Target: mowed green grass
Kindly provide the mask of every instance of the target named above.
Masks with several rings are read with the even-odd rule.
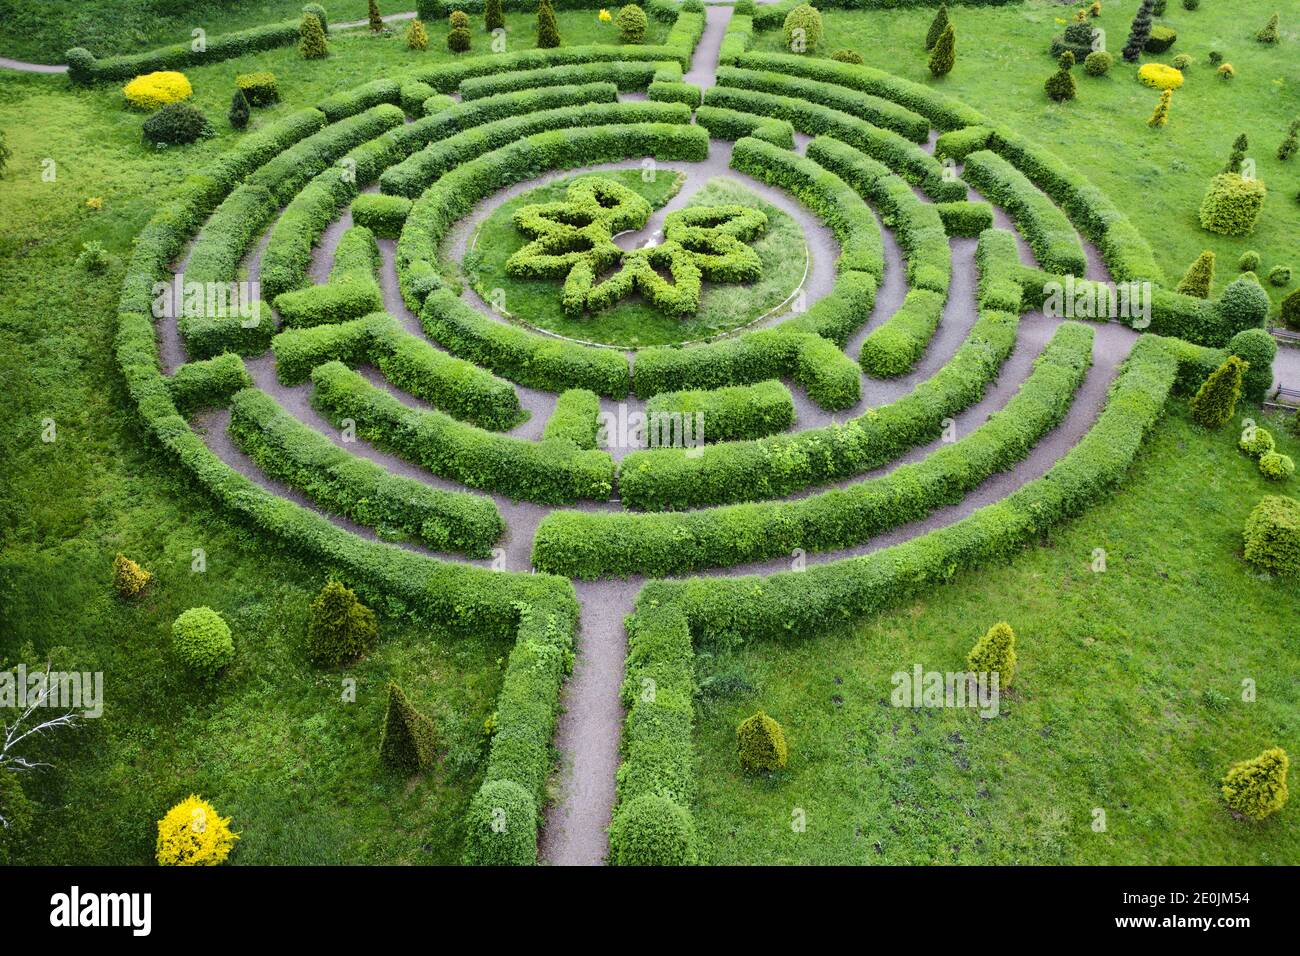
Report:
[[[720,335],[756,320],[788,299],[802,281],[808,259],[802,233],[794,219],[735,181],[717,176],[686,199],[686,206],[740,205],[758,209],[768,215],[767,233],[750,243],[762,263],[762,277],[754,283],[740,284],[704,282],[699,309],[692,315],[678,318],[658,310],[637,293],[603,311],[576,316],[565,313],[560,304],[563,279],[533,280],[514,278],[506,273],[507,259],[531,240],[514,226],[511,216],[524,205],[563,200],[566,187],[578,177],[568,177],[531,190],[498,206],[478,228],[473,249],[466,254],[463,266],[471,285],[489,302],[495,289],[504,291],[504,308],[519,321],[572,338],[632,348],[702,340]],[[653,181],[644,182],[640,168],[605,173],[642,195],[657,210],[680,191],[679,177],[670,169],[659,169]]]
[[[1281,43],[1271,46],[1254,41],[1254,34],[1281,5],[1272,0],[1207,1],[1192,13],[1173,0],[1161,22],[1178,30],[1178,42],[1165,54],[1144,56],[1142,62],[1169,62],[1180,52],[1195,58],[1182,88],[1174,93],[1169,125],[1156,131],[1146,125],[1160,94],[1137,81],[1137,66],[1119,58],[1137,3],[1104,2],[1102,18],[1092,22],[1106,31],[1107,45],[1117,62],[1108,76],[1094,79],[1076,67],[1077,100],[1057,105],[1046,97],[1042,84],[1056,68],[1048,47],[1076,8],[1042,0],[1032,0],[1021,6],[992,8],[950,7],[958,48],[956,66],[947,77],[936,81],[929,75],[924,40],[934,8],[871,11],[823,10],[825,33],[818,55],[846,47],[859,51],[868,64],[924,83],[964,101],[1058,155],[1117,201],[1152,245],[1172,285],[1203,250],[1213,250],[1218,258],[1215,293],[1235,277],[1241,253],[1252,248],[1263,255],[1262,278],[1276,263],[1293,265],[1295,278],[1287,289],[1266,285],[1276,305],[1300,280],[1300,155],[1283,164],[1275,155],[1291,121],[1300,117],[1300,12],[1283,13]],[[1235,137],[1246,131],[1259,176],[1270,189],[1256,233],[1246,238],[1219,237],[1200,228],[1197,215],[1207,184],[1225,165]],[[1206,57],[1216,49],[1238,70],[1234,81],[1218,80]],[[780,29],[758,35],[755,49],[779,52],[784,42]]]
[[[54,765],[23,778],[39,812],[32,840],[16,857],[20,863],[149,864],[153,859],[156,820],[192,791],[204,796],[244,834],[231,859],[237,863],[456,863],[461,856],[463,810],[479,783],[486,749],[482,723],[494,710],[508,644],[472,635],[451,635],[401,619],[381,617],[381,648],[365,662],[340,672],[309,666],[303,651],[308,606],[330,569],[278,553],[271,541],[229,521],[149,442],[123,387],[113,354],[115,311],[132,239],[176,184],[240,137],[224,120],[235,73],[263,67],[277,72],[285,102],[254,114],[257,126],[375,76],[451,56],[443,50],[409,53],[397,38],[339,37],[328,60],[306,63],[286,49],[185,71],[219,135],[195,146],[157,151],[140,141],[141,115],[125,110],[114,86],[74,91],[65,78],[0,74],[0,123],[14,152],[0,187],[0,368],[7,408],[0,430],[0,666],[53,661],[56,668],[104,672],[105,715],[27,752]],[[379,767],[377,751],[387,680],[396,680],[439,729],[439,764],[432,772],[407,779]],[[206,689],[179,673],[169,650],[170,624],[183,609],[207,604],[228,617],[238,657],[226,677]],[[122,603],[111,590],[111,562],[121,550],[157,575],[148,597],[138,605]],[[113,259],[105,276],[90,276],[73,264],[83,242],[101,240]],[[343,702],[344,677],[356,679],[356,702]],[[191,572],[194,548],[206,552],[206,572]],[[54,422],[56,441],[40,440],[46,419]],[[45,159],[54,160],[55,181],[42,181]],[[560,16],[574,37],[582,34],[578,19]],[[104,199],[99,213],[84,206],[92,195]]]
[[[1275,745],[1300,753],[1300,650],[1296,628],[1300,582],[1258,576],[1242,558],[1241,528],[1250,510],[1264,493],[1300,494],[1300,482],[1271,483],[1236,448],[1232,427],[1210,434],[1191,424],[1177,399],[1120,493],[1004,567],[965,574],[932,594],[848,630],[833,630],[796,642],[701,650],[699,668],[704,683],[696,734],[700,791],[694,812],[710,863],[924,864],[1300,864],[1296,802],[1260,823],[1234,819],[1222,804],[1218,783],[1230,764]],[[997,718],[985,720],[972,710],[895,708],[890,702],[895,671],[965,671],[965,655],[985,629],[1000,619],[1011,623],[1017,634],[1018,673]],[[739,770],[734,728],[761,707],[784,726],[791,755],[785,770],[755,777]],[[1284,451],[1297,456],[1300,442],[1274,427]],[[1097,548],[1107,551],[1104,574],[1091,570]],[[1243,702],[1245,680],[1255,683],[1256,701]],[[1105,812],[1105,832],[1092,829],[1097,807]],[[796,811],[802,811],[807,828],[795,832]]]

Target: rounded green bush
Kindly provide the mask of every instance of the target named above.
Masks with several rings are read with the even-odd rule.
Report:
[[[1273,451],[1259,456],[1259,469],[1266,479],[1277,481],[1284,481],[1295,473],[1295,462],[1290,456]]]
[[[1239,449],[1251,457],[1257,459],[1273,451],[1275,447],[1275,441],[1273,435],[1264,427],[1252,426],[1244,430],[1238,444]]]
[[[692,865],[697,861],[696,838],[693,822],[688,812],[668,798],[656,795],[636,797],[620,806],[610,827],[610,863],[622,866],[679,866]]]
[[[823,29],[821,15],[815,8],[807,4],[801,4],[790,10],[784,21],[783,27],[787,49],[793,52],[813,52],[823,36]]]
[[[449,51],[457,53],[468,52],[471,47],[471,34],[467,28],[458,27],[454,27],[449,32],[447,36],[447,44]]]
[[[1250,364],[1243,376],[1243,394],[1251,401],[1262,402],[1273,381],[1273,364],[1278,348],[1276,340],[1263,328],[1253,328],[1237,333],[1229,342],[1228,353],[1236,356]]]
[[[203,113],[187,103],[171,103],[158,110],[145,120],[142,127],[142,133],[145,140],[154,146],[181,145],[192,143],[199,139],[213,136],[215,131]]]
[[[1256,251],[1250,250],[1243,253],[1240,258],[1238,264],[1239,271],[1244,272],[1252,272],[1257,271],[1261,263],[1261,255]]]
[[[640,44],[644,42],[646,31],[648,27],[648,18],[643,9],[637,4],[628,4],[621,8],[616,18],[616,22],[620,32],[620,41],[626,44]]]
[[[1271,304],[1268,295],[1257,282],[1246,276],[1242,276],[1230,283],[1225,289],[1215,308],[1220,319],[1232,333],[1246,329],[1263,327]]]
[[[466,835],[464,857],[466,865],[491,866],[514,865],[524,866],[536,864],[536,844],[537,810],[533,796],[521,785],[511,780],[499,779],[485,782],[473,799],[466,817]]]
[[[1251,759],[1234,764],[1222,780],[1221,789],[1226,802],[1232,810],[1252,819],[1260,820],[1282,809],[1288,800],[1287,778],[1289,767],[1289,757],[1281,747],[1274,747]]]
[[[172,627],[172,647],[185,668],[203,679],[209,679],[215,676],[234,659],[234,647],[230,629],[220,614],[205,605],[183,611],[174,621]]]
[[[1268,276],[1270,283],[1277,287],[1284,287],[1290,283],[1292,276],[1292,270],[1290,266],[1284,265],[1276,265],[1269,271]]]
[[[1244,556],[1248,562],[1269,573],[1286,576],[1300,576],[1300,502],[1294,498],[1277,495],[1267,495],[1260,500],[1248,517],[1243,531],[1244,545]]]
[[[1098,50],[1088,54],[1084,61],[1084,70],[1089,76],[1099,77],[1107,74],[1113,65],[1113,57],[1108,51]]]
[[[844,48],[834,51],[831,55],[831,59],[840,62],[858,65],[863,65],[865,61],[859,53],[851,49]]]
[[[1193,58],[1188,54],[1182,53],[1177,55],[1172,59],[1171,64],[1175,69],[1185,72],[1193,65]]]

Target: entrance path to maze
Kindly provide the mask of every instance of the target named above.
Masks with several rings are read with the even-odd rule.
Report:
[[[1101,427],[1109,402],[1164,403],[1180,365],[1215,366],[1227,341],[1199,346],[1143,333],[1118,322],[1082,323],[1047,316],[1030,290],[1066,273],[1101,283],[1122,279],[1109,266],[1143,260],[1143,239],[1092,242],[1037,185],[997,154],[989,134],[941,165],[939,136],[977,129],[959,103],[899,103],[853,88],[853,68],[820,59],[782,74],[770,54],[740,55],[720,65],[734,9],[708,5],[688,67],[652,85],[664,62],[562,65],[555,79],[528,75],[536,63],[430,79],[465,126],[400,115],[395,85],[380,81],[338,96],[214,209],[209,205],[179,250],[138,253],[191,279],[258,279],[282,320],[279,333],[170,317],[149,325],[129,278],[118,350],[140,408],[159,407],[154,431],[228,502],[380,591],[386,586],[458,623],[516,633],[479,809],[494,819],[544,806],[544,821],[503,856],[482,821],[469,822],[478,862],[542,861],[573,866],[606,861],[622,761],[634,793],[690,804],[677,779],[647,789],[639,759],[624,743],[629,615],[653,619],[641,606],[650,582],[791,572],[793,550],[774,532],[796,513],[812,537],[794,548],[800,570],[863,558],[957,525],[1036,487]],[[462,260],[493,209],[555,181],[632,168],[650,153],[683,187],[619,244],[639,248],[711,180],[726,176],[794,220],[809,254],[801,285],[786,303],[718,342],[636,352],[585,345],[507,321],[473,289],[450,286],[439,265]],[[682,450],[562,437],[591,430],[596,411],[612,418],[647,412],[647,399],[672,391],[791,382],[794,431]],[[931,417],[899,433],[859,440],[882,411]],[[866,531],[834,528],[821,517],[833,505],[877,513]],[[700,113],[644,90],[686,83],[704,92]],[[762,531],[730,550],[717,546],[733,513]],[[203,392],[185,408],[204,448],[186,444],[170,401]],[[977,435],[994,464],[960,467],[965,437]],[[1286,350],[1274,363],[1279,379],[1300,382],[1300,352]],[[924,469],[944,469],[949,490],[926,500]],[[338,192],[334,161],[352,157],[356,187]],[[170,398],[160,405],[153,356],[133,357],[153,343]],[[601,69],[644,74],[612,92]],[[760,475],[780,455],[814,464]],[[370,240],[362,220],[380,236],[357,276],[355,261]],[[908,100],[909,83],[867,85]],[[889,509],[853,497],[878,490]],[[607,122],[615,148],[594,138]],[[573,668],[559,691],[572,639]]]

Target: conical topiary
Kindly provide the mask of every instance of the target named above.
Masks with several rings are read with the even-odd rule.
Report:
[[[381,760],[389,767],[399,770],[414,771],[424,769],[431,765],[434,759],[435,733],[432,721],[413,707],[396,684],[390,682],[388,686],[388,703],[381,738],[379,751]]]
[[[1270,18],[1264,27],[1258,31],[1255,38],[1259,42],[1269,44],[1274,44],[1278,42],[1279,38],[1279,14],[1275,12]]]
[[[941,4],[928,29],[925,44],[927,50],[933,49],[950,22],[946,4]]]
[[[1248,141],[1247,134],[1243,132],[1236,139],[1233,144],[1232,151],[1222,173],[1235,173],[1240,174],[1242,170],[1242,165],[1248,150]]]
[[[308,628],[308,654],[313,661],[324,666],[337,666],[352,660],[374,647],[377,640],[378,631],[375,613],[361,603],[354,592],[338,581],[330,580],[311,604]]]
[[[554,48],[560,46],[561,40],[553,7],[550,0],[540,0],[538,8],[537,29],[537,48]]]
[[[1181,294],[1203,298],[1209,298],[1213,282],[1216,257],[1213,251],[1207,250],[1202,253],[1189,268],[1175,290]]]
[[[377,0],[369,0],[368,7],[368,22],[370,30],[377,32],[384,30],[384,22],[378,7]]]
[[[1140,57],[1150,36],[1152,23],[1155,0],[1143,0],[1132,22],[1129,36],[1122,53],[1123,59],[1128,62],[1136,62]]]
[[[1234,764],[1222,780],[1222,792],[1229,808],[1254,820],[1260,820],[1281,809],[1288,799],[1287,777],[1290,759],[1282,748],[1275,747],[1266,750],[1256,757]]]
[[[1242,388],[1242,377],[1249,364],[1236,356],[1230,356],[1223,364],[1209,375],[1190,401],[1190,407],[1193,419],[1204,428],[1217,429],[1232,419]]]
[[[428,36],[426,28],[422,20],[415,18],[409,23],[406,33],[406,42],[409,49],[423,52],[428,46]]]
[[[1291,123],[1286,137],[1278,148],[1277,158],[1282,161],[1288,161],[1300,148],[1300,119],[1296,119]]]
[[[1000,688],[1008,687],[1013,681],[1016,669],[1015,636],[1011,626],[1006,622],[999,622],[991,627],[976,643],[968,654],[967,661],[968,670],[976,675],[997,674]]]
[[[320,21],[314,14],[305,13],[300,25],[300,37],[298,45],[299,52],[302,58],[308,59],[325,58],[328,54],[328,48],[325,34]]]
[[[1050,76],[1045,84],[1045,91],[1048,97],[1057,102],[1063,102],[1074,99],[1077,93],[1077,89],[1075,79],[1070,71],[1075,62],[1074,54],[1067,50],[1061,54],[1058,63],[1059,67],[1058,71]]]
[[[737,729],[737,740],[739,760],[743,768],[750,771],[769,771],[784,767],[788,757],[788,750],[782,727],[764,712],[760,711],[741,722]]]
[[[236,88],[233,95],[231,105],[228,113],[228,117],[231,127],[237,129],[244,129],[249,122],[251,111],[247,98],[241,88]]]
[[[505,29],[505,22],[502,4],[502,0],[487,0],[484,10],[484,15],[485,29],[489,32],[498,29]]]
[[[936,42],[929,59],[929,70],[935,78],[947,75],[952,69],[955,64],[956,49],[955,30],[951,21]]]

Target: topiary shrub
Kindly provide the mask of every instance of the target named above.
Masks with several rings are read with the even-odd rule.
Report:
[[[142,126],[142,133],[144,140],[154,146],[183,145],[191,143],[201,138],[213,136],[215,131],[207,118],[198,110],[186,103],[173,103],[161,109],[145,120]]]
[[[369,0],[368,5],[368,25],[370,30],[374,32],[379,32],[383,31],[385,27],[383,19],[378,7],[377,0]]]
[[[1232,419],[1242,388],[1242,378],[1247,364],[1236,356],[1229,356],[1224,363],[1207,377],[1190,401],[1192,418],[1203,427],[1215,430]]]
[[[1214,177],[1201,205],[1199,217],[1202,228],[1218,234],[1232,236],[1248,236],[1254,229],[1262,210],[1267,191],[1264,183],[1256,178],[1247,179],[1235,173],[1224,173]]]
[[[0,865],[9,865],[14,855],[14,850],[25,843],[34,818],[33,805],[24,793],[17,773],[0,765],[0,816],[6,823],[0,827]]]
[[[132,600],[140,596],[147,587],[153,575],[133,560],[118,552],[114,560],[113,567],[113,585],[119,596],[127,600]]]
[[[937,42],[929,58],[928,67],[932,76],[937,78],[947,75],[953,68],[955,64],[956,48],[955,31],[953,26],[950,22]]]
[[[1216,75],[1223,80],[1231,80],[1235,78],[1236,73],[1234,68],[1231,63],[1223,63],[1216,69]]]
[[[1290,456],[1273,451],[1261,455],[1258,462],[1260,472],[1266,479],[1274,481],[1285,481],[1295,473],[1295,462]]]
[[[1113,58],[1111,54],[1105,51],[1098,50],[1090,53],[1086,56],[1084,63],[1085,72],[1091,76],[1098,77],[1106,75],[1113,65]]]
[[[205,605],[183,611],[174,621],[172,627],[172,646],[179,660],[186,669],[205,681],[214,677],[234,659],[234,647],[230,629],[220,614]]]
[[[468,30],[470,27],[470,19],[467,13],[459,10],[453,10],[448,17],[449,29],[464,29]]]
[[[687,866],[697,863],[696,837],[693,821],[687,811],[666,797],[655,795],[643,795],[626,802],[619,807],[610,828],[610,863],[621,866]]]
[[[831,55],[831,59],[840,62],[856,65],[863,65],[865,61],[862,55],[851,49],[846,49],[835,50]]]
[[[1216,257],[1213,251],[1205,250],[1189,268],[1176,288],[1176,292],[1185,295],[1194,296],[1200,298],[1209,298],[1213,283]]]
[[[644,42],[646,31],[648,27],[648,20],[644,11],[639,5],[629,4],[622,7],[617,15],[616,22],[619,29],[621,42],[628,44],[640,44]]]
[[[1260,500],[1248,517],[1243,532],[1245,559],[1253,565],[1268,573],[1284,576],[1300,576],[1300,501],[1290,497],[1268,494]]]
[[[1200,0],[1182,0],[1182,4],[1185,10],[1192,11],[1199,9],[1200,4]]]
[[[1286,295],[1281,305],[1280,312],[1280,318],[1284,326],[1289,329],[1300,331],[1300,288]]]
[[[302,7],[302,13],[311,15],[316,17],[321,26],[323,34],[329,35],[329,26],[327,13],[323,5],[316,3],[308,3]]]
[[[1229,808],[1237,813],[1255,820],[1261,820],[1283,808],[1288,798],[1287,778],[1289,767],[1289,758],[1283,748],[1275,747],[1264,751],[1257,757],[1234,764],[1223,779],[1221,789]]]
[[[502,0],[487,0],[484,9],[484,24],[487,32],[505,28],[505,21]]]
[[[276,104],[280,99],[277,78],[273,72],[268,70],[236,75],[236,86],[245,95],[251,107],[262,107]]]
[[[1123,59],[1128,62],[1135,62],[1139,59],[1151,32],[1155,6],[1155,0],[1143,0],[1132,22],[1128,39],[1122,53]]]
[[[1250,401],[1263,402],[1273,382],[1273,362],[1278,349],[1276,339],[1262,328],[1251,328],[1239,332],[1233,336],[1228,345],[1228,354],[1237,356],[1248,363],[1249,367],[1243,377],[1243,395]]]
[[[783,27],[787,50],[797,53],[813,52],[822,38],[823,30],[821,15],[815,8],[808,4],[799,4],[790,10],[784,19]]]
[[[240,835],[230,830],[230,818],[221,818],[211,804],[196,795],[191,795],[173,807],[157,823],[156,859],[162,866],[214,866],[226,861]]]
[[[466,815],[465,864],[473,866],[531,866],[537,862],[536,832],[537,826],[537,811],[533,797],[522,785],[507,779],[486,781],[475,796]]]
[[[1261,263],[1261,258],[1260,253],[1250,250],[1242,254],[1238,262],[1239,271],[1244,272],[1253,272],[1257,270]]]
[[[427,50],[429,40],[426,27],[422,20],[415,18],[409,24],[405,34],[405,41],[408,49],[419,51]]]
[[[1143,64],[1139,69],[1138,74],[1140,82],[1149,87],[1161,90],[1171,90],[1180,88],[1184,82],[1184,77],[1179,70],[1169,65],[1157,63]]]
[[[1148,121],[1148,126],[1156,129],[1167,125],[1172,102],[1173,90],[1166,89],[1161,93],[1161,97]]]
[[[1274,451],[1275,443],[1273,435],[1265,428],[1250,424],[1243,431],[1238,443],[1239,450],[1256,460],[1265,454]]]
[[[743,768],[753,772],[776,770],[785,766],[788,756],[788,749],[782,728],[774,719],[761,711],[741,722],[737,728],[737,742],[739,759]]]
[[[433,764],[435,753],[435,730],[432,721],[414,708],[397,685],[391,681],[388,685],[388,701],[379,746],[380,761],[392,769],[411,772],[425,769]]]
[[[946,3],[940,5],[928,29],[925,42],[925,50],[932,50],[948,26],[950,21]]]
[[[308,656],[316,663],[325,666],[337,666],[355,659],[375,646],[377,642],[378,628],[374,612],[361,603],[354,592],[338,581],[330,580],[311,604],[307,633]]]
[[[245,129],[250,119],[251,113],[248,101],[243,91],[237,88],[234,92],[228,115],[228,119],[233,129]]]
[[[540,0],[538,8],[537,31],[537,47],[544,49],[560,47],[561,41],[553,7],[550,0]]]
[[[1292,276],[1292,270],[1290,266],[1280,264],[1273,267],[1268,274],[1268,278],[1271,284],[1277,287],[1285,287],[1290,283]]]
[[[1071,70],[1075,62],[1074,54],[1067,50],[1061,54],[1058,63],[1059,69],[1047,79],[1044,89],[1048,97],[1057,102],[1064,102],[1074,99],[1077,94],[1076,83],[1072,75]]]
[[[1217,67],[1219,65],[1223,62],[1223,54],[1216,50],[1212,50],[1208,53],[1207,58],[1210,64]]]
[[[471,36],[468,29],[461,27],[453,27],[449,32],[447,36],[447,44],[449,51],[456,53],[462,53],[471,50]]]
[[[1281,161],[1287,161],[1300,150],[1300,118],[1291,122],[1288,132],[1277,152],[1277,158]]]
[[[1193,58],[1188,54],[1184,53],[1180,53],[1173,58],[1171,62],[1172,67],[1182,73],[1189,69],[1193,64]]]
[[[1269,297],[1250,272],[1230,282],[1214,308],[1216,318],[1233,334],[1248,329],[1264,327],[1270,305]]]
[[[1275,12],[1269,19],[1265,25],[1256,33],[1255,38],[1258,42],[1268,44],[1274,44],[1278,42],[1279,36],[1279,14]]]
[[[167,105],[180,102],[191,97],[193,93],[192,85],[184,74],[176,71],[156,71],[147,74],[136,76],[123,87],[123,92],[129,106],[143,111],[155,111]]]
[[[328,57],[328,47],[325,31],[318,17],[310,13],[304,13],[299,30],[300,38],[298,44],[299,55],[304,59],[313,59]]]
[[[1010,686],[1014,679],[1017,663],[1015,648],[1015,637],[1012,627],[1006,622],[999,622],[991,627],[976,643],[967,656],[967,669],[974,674],[998,674],[999,686],[1003,688]]]
[[[1177,34],[1174,29],[1164,26],[1152,26],[1149,36],[1144,46],[1144,50],[1149,53],[1156,54],[1165,52],[1176,42]]]

